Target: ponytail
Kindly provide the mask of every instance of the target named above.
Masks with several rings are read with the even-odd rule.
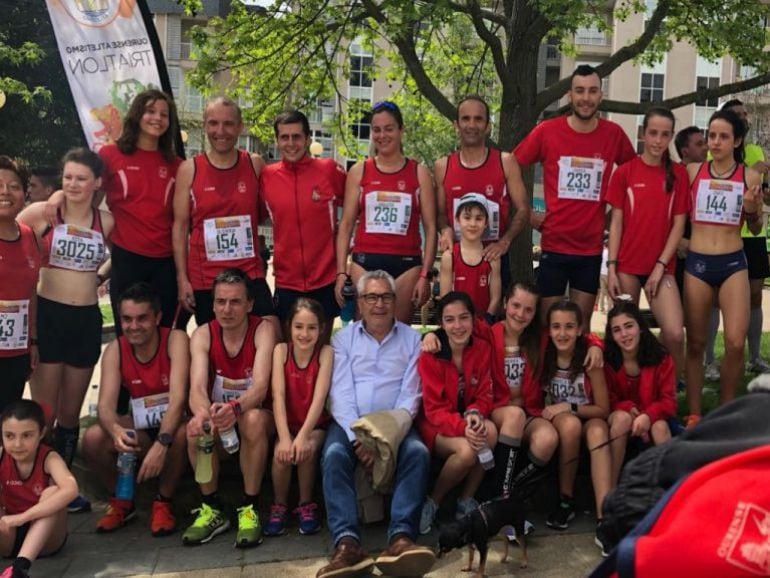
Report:
[[[672,160],[671,162],[670,153],[668,149],[663,153],[663,165],[665,170],[666,176],[666,192],[670,194],[673,190],[675,179],[675,175]]]

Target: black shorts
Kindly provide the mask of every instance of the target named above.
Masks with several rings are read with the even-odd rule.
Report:
[[[176,272],[173,256],[158,258],[142,256],[113,244],[111,255],[110,297],[114,315],[116,336],[120,336],[122,332],[119,320],[118,300],[122,292],[132,285],[139,282],[146,282],[154,288],[160,297],[162,316],[161,325],[165,327],[171,327],[174,320],[178,302]],[[183,330],[189,319],[189,315],[184,315],[180,319],[179,325]]]
[[[766,245],[767,238],[763,237],[755,237],[751,238],[743,238],[744,252],[747,262],[749,279],[764,279],[770,276],[770,263],[768,256]]]
[[[263,317],[265,316],[276,315],[275,309],[273,303],[273,297],[265,278],[251,279],[251,287],[254,297],[254,304],[250,313]],[[196,290],[194,292],[195,304],[195,317],[197,325],[200,326],[211,321],[215,318],[213,310],[214,299],[212,290]]]
[[[0,387],[0,413],[11,403],[22,398],[25,384],[31,372],[30,363],[30,357],[28,353],[11,357],[0,357],[0,376],[2,376],[2,387]]]
[[[718,289],[730,277],[734,274],[747,269],[746,258],[744,252],[740,250],[732,253],[716,255],[702,254],[691,251],[688,252],[686,263],[686,272],[706,283],[712,287]]]
[[[314,299],[320,303],[327,317],[327,321],[331,321],[340,314],[340,309],[335,297],[334,290],[335,285],[331,284],[315,290],[307,292],[296,291],[290,289],[276,288],[275,292],[274,303],[276,312],[282,323],[287,319],[290,310],[292,306],[298,299],[302,297]]]
[[[38,329],[38,343],[40,363],[64,363],[73,367],[84,368],[93,367],[98,362],[101,352],[102,316],[98,304],[83,306],[73,306],[38,297],[37,325]]]
[[[382,270],[390,274],[394,280],[404,273],[413,268],[422,266],[422,256],[410,256],[370,253],[354,253],[352,255],[352,261],[367,271]]]
[[[567,288],[594,295],[598,292],[602,258],[601,254],[594,256],[570,255],[552,252],[542,252],[537,279],[537,285],[543,298],[562,296],[565,295]]]

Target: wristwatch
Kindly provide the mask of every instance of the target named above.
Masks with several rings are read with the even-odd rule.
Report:
[[[157,440],[163,447],[169,448],[172,444],[173,440],[173,436],[169,433],[163,433],[158,434]]]

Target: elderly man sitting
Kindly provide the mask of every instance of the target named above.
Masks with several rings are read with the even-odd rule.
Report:
[[[333,422],[328,431],[322,457],[323,484],[329,527],[336,548],[330,563],[318,571],[317,578],[348,578],[365,574],[376,564],[383,574],[394,576],[420,576],[429,571],[435,561],[435,555],[427,548],[416,545],[421,505],[425,495],[431,456],[413,427],[399,445],[388,535],[389,546],[375,562],[361,547],[355,483],[355,472],[358,465],[370,471],[374,465],[375,453],[357,441],[351,427],[360,417],[385,410],[406,410],[413,419],[417,414],[421,398],[421,388],[416,366],[420,351],[420,337],[414,330],[395,319],[395,282],[388,273],[378,270],[365,273],[357,282],[358,303],[362,318],[339,332],[332,341],[335,354],[333,379],[329,396]]]

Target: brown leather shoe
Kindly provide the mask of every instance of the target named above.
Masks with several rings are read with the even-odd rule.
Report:
[[[374,565],[374,561],[361,547],[358,543],[353,540],[343,538],[337,546],[329,564],[318,571],[315,578],[353,578],[363,576],[371,572]]]
[[[419,577],[430,571],[436,560],[434,552],[429,548],[415,544],[412,540],[402,534],[393,541],[385,552],[376,559],[377,568],[386,576]]]

